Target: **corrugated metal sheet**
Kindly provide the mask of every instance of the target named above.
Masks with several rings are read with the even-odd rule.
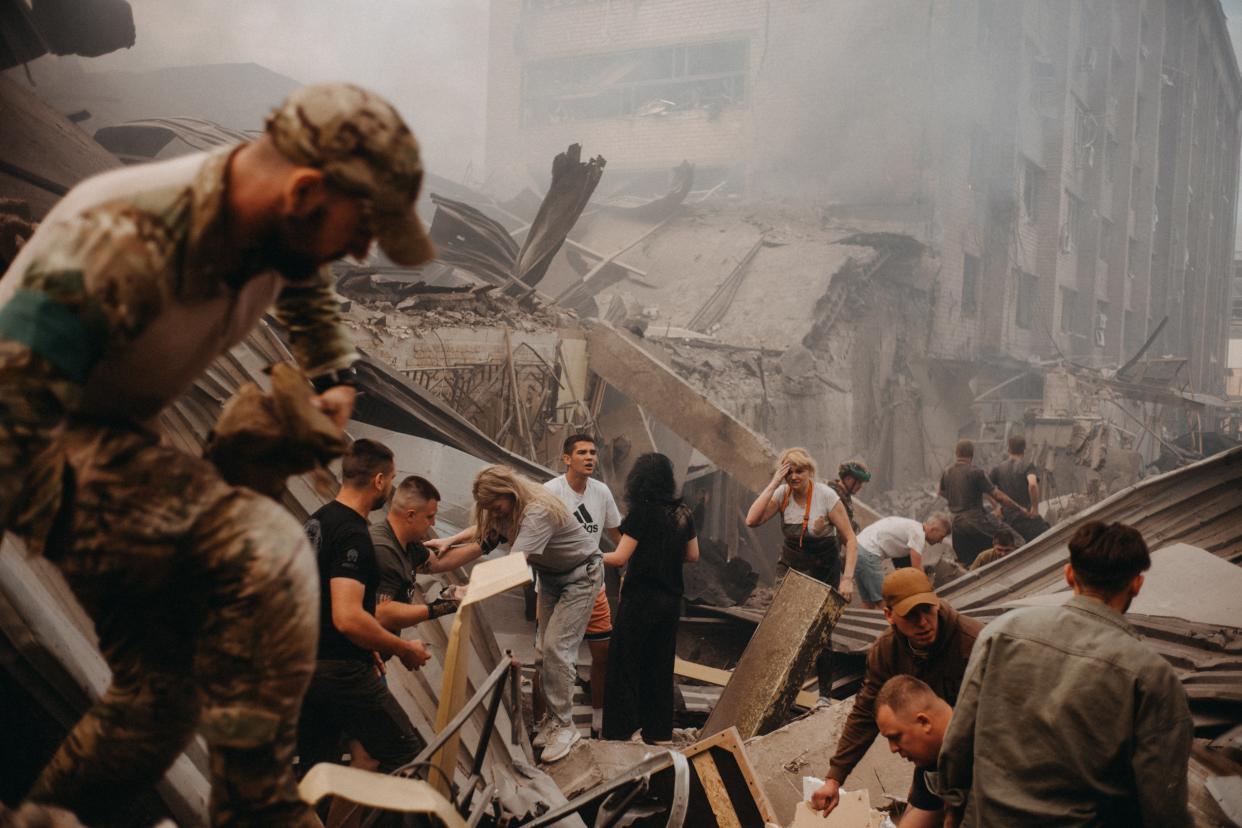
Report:
[[[204,119],[182,116],[140,119],[113,126],[103,127],[95,131],[94,137],[97,142],[126,162],[142,162],[156,158],[172,141],[179,140],[183,145],[174,154],[208,150],[217,146],[245,143],[258,136],[260,132],[235,130]]]

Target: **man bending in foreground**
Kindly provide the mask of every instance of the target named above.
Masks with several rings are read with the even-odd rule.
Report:
[[[926,684],[913,676],[897,675],[887,681],[876,698],[876,724],[882,736],[889,742],[890,750],[916,765],[906,811],[902,815],[897,828],[937,828],[945,823],[944,803],[929,790],[927,774],[934,773],[945,733],[953,714],[953,709]]]

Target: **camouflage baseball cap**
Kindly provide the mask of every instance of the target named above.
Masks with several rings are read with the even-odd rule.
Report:
[[[396,263],[413,267],[434,258],[435,250],[414,207],[421,185],[423,170],[417,141],[396,110],[380,96],[352,84],[334,83],[308,86],[294,91],[268,118],[264,127],[279,151],[296,164],[320,169],[334,185],[352,194],[366,197],[373,204],[376,236],[383,251]]]

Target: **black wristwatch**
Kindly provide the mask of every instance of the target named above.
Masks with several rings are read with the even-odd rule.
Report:
[[[343,385],[358,388],[359,376],[356,367],[352,366],[317,375],[310,380],[316,392],[320,394],[333,387]]]

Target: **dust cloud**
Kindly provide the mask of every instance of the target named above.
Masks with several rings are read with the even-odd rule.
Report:
[[[481,164],[486,77],[487,0],[263,0],[131,0],[138,37],[134,47],[80,63],[88,72],[145,71],[164,67],[227,63],[254,63],[303,83],[350,81],[372,88],[389,98],[403,113],[421,141],[430,168],[459,179],[469,164]],[[239,128],[260,125],[229,124]]]

